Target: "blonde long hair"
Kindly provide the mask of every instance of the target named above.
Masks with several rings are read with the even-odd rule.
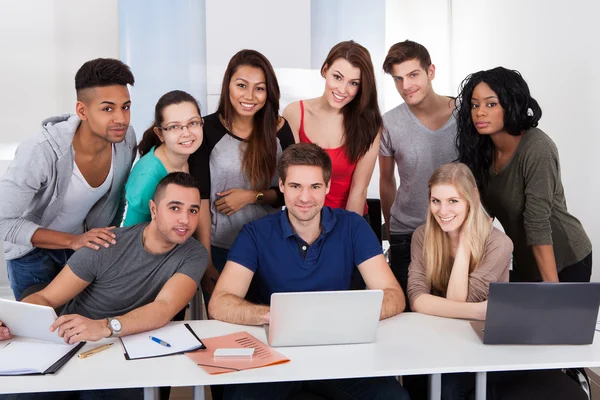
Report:
[[[490,217],[481,204],[474,176],[469,168],[464,163],[451,163],[442,165],[433,174],[428,182],[429,190],[429,197],[431,197],[431,187],[438,185],[453,185],[459,194],[468,203],[468,213],[461,227],[468,223],[470,235],[468,239],[470,250],[470,262],[469,271],[472,272],[483,257],[485,249],[485,244],[493,228]],[[447,289],[452,267],[451,260],[451,245],[449,235],[442,230],[431,211],[429,206],[426,221],[423,251],[426,268],[426,281],[436,290],[445,293]]]

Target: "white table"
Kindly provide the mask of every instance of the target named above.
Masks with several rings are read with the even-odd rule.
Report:
[[[432,374],[431,384],[434,389],[430,397],[440,399],[441,374],[456,372],[478,372],[478,398],[485,399],[485,372],[490,371],[563,368],[568,367],[600,367],[600,338],[596,337],[594,344],[587,346],[488,346],[482,344],[467,321],[441,318],[414,313],[408,313],[380,322],[376,343],[353,345],[277,348],[292,361],[287,364],[220,375],[209,375],[184,355],[126,362],[120,345],[83,360],[74,357],[56,375],[21,377],[0,377],[0,393],[42,392],[50,391],[146,387],[146,398],[153,399],[159,386],[196,386],[195,398],[202,398],[202,386],[217,384],[248,383],[343,378]],[[240,326],[211,320],[207,321],[188,321],[201,338],[231,333],[245,330],[262,340],[266,340],[264,328]],[[98,344],[87,344],[83,351]]]

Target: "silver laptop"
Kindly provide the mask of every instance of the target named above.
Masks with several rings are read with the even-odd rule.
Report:
[[[484,344],[539,344],[548,345],[571,344],[592,344],[600,303],[600,283],[586,283],[490,283],[486,321],[470,322],[473,328]]]
[[[270,309],[270,324],[268,328],[268,342],[270,346],[295,346],[367,343],[375,340],[383,299],[383,290],[354,290],[347,291],[297,292],[272,294]]]

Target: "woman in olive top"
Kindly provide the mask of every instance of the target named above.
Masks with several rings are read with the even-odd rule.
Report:
[[[472,74],[463,81],[460,95],[457,100],[457,110],[458,130],[457,143],[460,161],[468,165],[475,175],[481,194],[482,202],[490,214],[498,219],[514,244],[514,264],[510,276],[511,281],[581,282],[590,281],[592,264],[592,245],[579,220],[568,212],[561,177],[558,150],[551,138],[537,127],[542,114],[541,108],[531,95],[527,84],[518,72],[498,67],[493,69]]]
[[[467,166],[459,163],[443,165],[436,170],[429,181],[430,201],[426,224],[416,229],[413,234],[407,291],[412,311],[447,317],[485,320],[487,301],[490,282],[508,281],[508,276],[513,245],[508,237],[492,225],[492,221],[481,205],[475,179]]]

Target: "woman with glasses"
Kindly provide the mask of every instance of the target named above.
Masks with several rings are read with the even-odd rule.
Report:
[[[138,146],[138,150],[141,157],[133,167],[125,187],[127,204],[127,210],[123,225],[128,226],[150,221],[151,217],[149,206],[149,200],[153,197],[155,189],[159,181],[169,173],[180,171],[189,173],[188,157],[200,147],[203,140],[203,122],[198,104],[194,97],[184,91],[174,90],[163,95],[156,104],[154,122],[145,132]],[[202,198],[208,198],[208,190],[201,190]]]
[[[216,113],[206,116],[204,130],[205,137],[203,146],[190,159],[191,173],[200,181],[210,181],[210,208],[201,208],[200,229],[205,229],[210,235],[210,251],[213,268],[209,265],[207,273],[214,282],[225,265],[230,247],[244,224],[277,211],[280,207],[274,207],[278,200],[276,166],[281,150],[277,137],[277,132],[290,131],[289,125],[279,114],[280,91],[274,70],[266,57],[255,50],[242,50],[233,56],[226,69],[223,79],[220,100]],[[204,295],[210,297],[210,291]]]
[[[321,74],[325,81],[324,93],[319,97],[290,104],[282,114],[292,125],[293,135],[279,135],[284,149],[290,144],[304,142],[315,143],[322,147],[331,157],[333,166],[330,189],[325,201],[326,206],[344,209],[355,212],[362,216],[367,215],[366,195],[379,150],[380,133],[382,126],[382,118],[378,107],[376,85],[373,66],[368,50],[354,41],[345,41],[333,46],[321,68]]]

